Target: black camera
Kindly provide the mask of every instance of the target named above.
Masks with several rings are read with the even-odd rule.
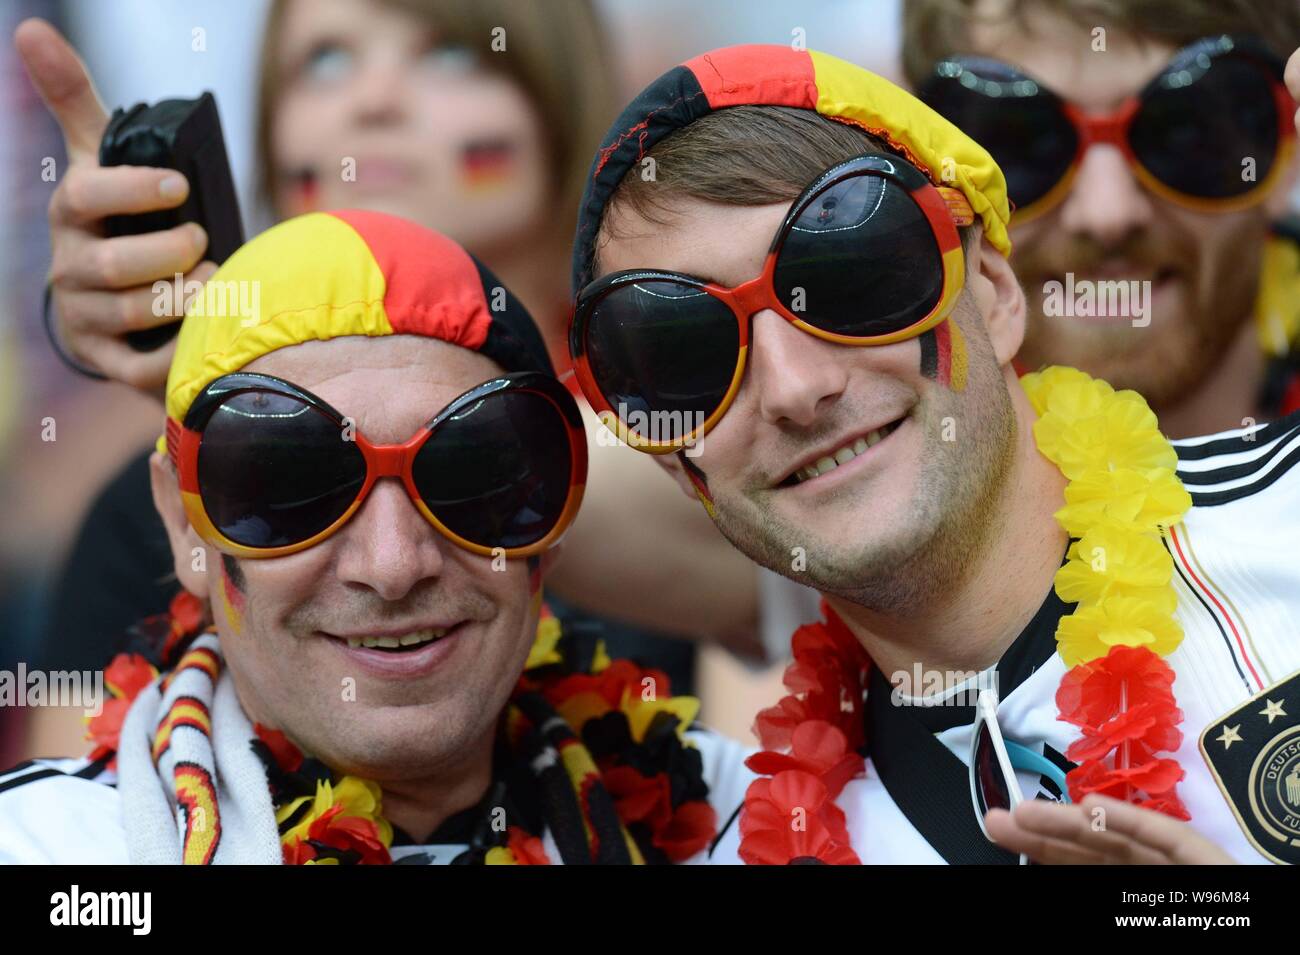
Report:
[[[110,237],[170,229],[184,222],[195,221],[205,228],[209,242],[205,257],[221,265],[244,241],[239,208],[214,96],[206,91],[198,99],[166,99],[151,106],[140,102],[129,109],[115,109],[101,142],[99,159],[102,166],[128,165],[173,168],[186,176],[190,186],[189,196],[178,208],[107,218],[106,231]],[[127,334],[126,339],[133,349],[144,352],[161,346],[177,334],[180,321]]]

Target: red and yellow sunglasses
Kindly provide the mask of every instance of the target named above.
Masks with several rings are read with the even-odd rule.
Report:
[[[958,228],[974,222],[972,207],[960,189],[935,185],[916,167],[894,155],[871,153],[844,161],[823,172],[795,199],[772,240],[760,275],[734,288],[680,273],[646,269],[620,271],[596,280],[579,293],[570,328],[570,349],[579,386],[600,418],[627,444],[652,454],[670,453],[689,445],[715,426],[734,400],[744,376],[754,313],[770,310],[806,333],[837,344],[861,346],[883,345],[916,337],[948,318],[965,283],[964,258]]]
[[[418,511],[446,540],[481,556],[529,557],[551,547],[570,525],[581,502],[588,468],[585,434],[575,400],[553,377],[536,372],[517,372],[486,381],[455,398],[404,444],[380,445],[368,440],[347,417],[307,390],[274,376],[248,373],[228,374],[210,383],[191,404],[183,422],[167,421],[167,448],[176,467],[187,517],[200,536],[223,552],[246,558],[278,557],[304,550],[331,536],[358,511],[379,478],[398,478]]]
[[[1143,186],[1155,195],[1186,208],[1205,213],[1229,212],[1257,204],[1286,170],[1297,138],[1292,120],[1296,105],[1283,85],[1283,63],[1256,38],[1225,36],[1206,37],[1179,50],[1156,76],[1109,114],[1090,116],[1033,77],[1000,60],[959,54],[941,61],[917,93],[921,99],[987,148],[1006,176],[1017,225],[1050,211],[1067,195],[1087,151],[1094,145],[1112,145],[1120,151]]]

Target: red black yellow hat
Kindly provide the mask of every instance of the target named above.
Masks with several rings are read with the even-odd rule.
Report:
[[[246,243],[227,260],[192,301],[180,331],[165,393],[168,420],[180,424],[195,397],[213,380],[239,370],[259,356],[290,345],[345,336],[415,335],[435,338],[481,352],[508,372],[529,370],[554,375],[542,336],[526,310],[482,264],[449,238],[400,217],[370,211],[346,210],[306,214],[280,223]]]
[[[715,110],[740,105],[774,105],[812,110],[831,119],[854,125],[882,140],[938,184],[961,189],[982,221],[986,238],[1005,255],[1011,250],[1006,228],[1010,215],[1004,176],[987,151],[922,102],[880,76],[827,54],[775,45],[744,45],[713,50],[670,70],[646,87],[618,117],[595,157],[580,209],[573,261],[574,294],[591,281],[594,244],[607,201],[627,174],[659,140]]]

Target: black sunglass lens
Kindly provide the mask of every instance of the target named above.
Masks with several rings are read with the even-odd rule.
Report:
[[[197,462],[198,487],[205,511],[215,527],[232,542],[252,548],[271,548],[299,543],[326,529],[348,510],[365,481],[366,465],[362,454],[333,420],[299,399],[267,391],[235,393],[215,410],[203,431]]]
[[[981,815],[992,809],[1011,809],[1011,802],[1008,784],[998,759],[992,736],[987,723],[981,723],[975,754],[975,793]]]
[[[1177,69],[1170,69],[1147,91],[1129,134],[1133,152],[1151,174],[1171,188],[1188,195],[1209,199],[1229,199],[1248,193],[1269,174],[1278,146],[1279,127],[1272,83],[1264,65],[1239,54],[1213,58],[1202,53]]]
[[[721,405],[735,372],[740,347],[739,326],[727,304],[691,285],[663,279],[649,279],[618,286],[595,302],[588,320],[585,344],[592,373],[601,392],[621,421],[637,436],[650,441],[675,440],[697,428]]]
[[[415,485],[427,507],[449,530],[468,541],[484,547],[520,548],[541,541],[559,522],[569,495],[573,456],[569,431],[561,411],[547,398],[535,392],[519,390],[495,392],[471,404],[439,424],[412,464]]]
[[[783,239],[773,276],[776,296],[795,316],[820,329],[848,336],[867,337],[895,333],[925,318],[939,302],[943,288],[942,257],[931,225],[918,205],[902,187],[881,176],[864,174],[837,181],[809,199]]]
[[[1009,197],[1016,208],[1022,209],[1045,197],[1061,181],[1070,168],[1078,151],[1078,136],[1056,97],[1010,66],[992,60],[944,61],[921,92],[921,99],[988,150],[1006,177]]]

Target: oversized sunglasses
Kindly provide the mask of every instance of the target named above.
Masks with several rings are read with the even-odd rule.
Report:
[[[342,527],[360,507],[379,478],[398,478],[421,515],[446,539],[478,555],[528,557],[553,545],[571,522],[581,501],[588,467],[585,434],[575,400],[554,378],[535,372],[505,374],[476,386],[454,399],[404,444],[378,445],[367,439],[349,419],[306,389],[272,376],[248,373],[228,374],[210,383],[193,402],[182,424],[167,421],[167,446],[177,470],[188,520],[203,539],[233,556],[252,558],[283,556],[315,545]]]
[[[651,453],[668,453],[689,445],[716,425],[736,397],[745,371],[753,315],[767,308],[803,331],[824,340],[847,345],[882,345],[917,337],[949,316],[965,281],[963,252],[957,228],[974,222],[972,208],[960,189],[933,185],[923,172],[896,156],[871,153],[840,162],[821,174],[795,199],[771,242],[761,274],[733,288],[684,274],[644,269],[619,271],[596,280],[579,293],[570,329],[570,348],[579,385],[599,417],[629,445]]]
[[[998,696],[992,689],[983,689],[978,696],[970,746],[969,775],[972,805],[982,833],[991,840],[983,818],[990,809],[1012,810],[1024,799],[1016,775],[1017,769],[1050,778],[1061,792],[1063,801],[1070,802],[1065,772],[1044,756],[1020,744],[1004,738],[997,717]],[[1024,864],[1029,860],[1022,855],[1019,863]]]
[[[1109,115],[1087,114],[1031,76],[997,59],[959,55],[941,61],[917,93],[922,100],[984,146],[1005,173],[1018,224],[1049,211],[1064,198],[1089,147],[1106,143],[1119,149],[1147,190],[1182,206],[1204,212],[1230,211],[1257,203],[1285,168],[1294,146],[1293,103],[1283,83],[1283,63],[1258,41],[1247,37],[1218,36],[1201,40],[1179,50],[1158,75]]]

